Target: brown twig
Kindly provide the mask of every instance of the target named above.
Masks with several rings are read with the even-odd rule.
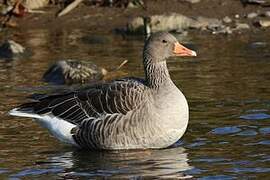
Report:
[[[113,70],[114,71],[116,71],[123,67],[128,61],[129,60],[124,60],[120,65]]]
[[[61,11],[57,14],[57,18],[58,17],[62,16],[68,13],[79,5],[83,0],[75,0],[71,3]]]

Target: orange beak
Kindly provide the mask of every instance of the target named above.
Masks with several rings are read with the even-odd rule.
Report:
[[[197,56],[197,53],[196,52],[189,49],[185,47],[177,42],[174,44],[174,48],[173,52],[175,55],[176,56]]]

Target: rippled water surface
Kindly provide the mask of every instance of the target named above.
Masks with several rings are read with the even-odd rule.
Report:
[[[180,41],[197,51],[199,57],[180,59],[175,58],[168,61],[171,77],[186,96],[190,106],[190,120],[188,130],[182,139],[171,148],[159,150],[134,151],[96,152],[84,152],[65,146],[57,141],[30,119],[11,117],[7,115],[7,111],[20,103],[25,102],[25,98],[33,92],[48,87],[41,80],[42,75],[49,65],[56,60],[67,58],[72,58],[90,60],[103,67],[110,68],[119,64],[126,59],[130,60],[128,64],[117,74],[111,76],[143,76],[141,60],[141,53],[143,42],[141,37],[124,38],[118,35],[94,34],[75,29],[71,32],[50,32],[42,30],[35,30],[14,36],[14,39],[32,50],[33,56],[12,61],[0,60],[0,179],[7,178],[44,178],[58,179],[83,177],[89,179],[98,177],[119,178],[149,177],[219,179],[254,178],[266,179],[270,174],[270,45],[270,37],[263,34],[228,37],[207,35],[192,35],[187,38],[178,37]]]

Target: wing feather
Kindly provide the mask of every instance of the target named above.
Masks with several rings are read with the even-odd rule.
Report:
[[[143,81],[139,79],[129,78],[130,79],[125,79],[114,81],[110,83],[95,85],[89,87],[81,90],[60,95],[47,96],[34,103],[29,103],[32,107],[34,113],[41,114],[50,113],[55,116],[72,123],[79,125],[83,121],[87,119],[95,118],[99,118],[102,116],[114,114],[119,114],[124,115],[133,110],[141,106],[145,100],[145,93],[147,90],[147,86],[145,86]]]

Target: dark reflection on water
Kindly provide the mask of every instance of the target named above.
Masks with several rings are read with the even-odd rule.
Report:
[[[115,67],[125,59],[129,60],[128,65],[122,69],[120,76],[127,74],[131,76],[143,76],[141,60],[142,38],[138,37],[131,37],[127,39],[116,35],[92,34],[86,31],[75,29],[71,32],[63,30],[51,32],[43,30],[35,30],[14,36],[14,39],[32,50],[34,54],[28,58],[9,62],[0,60],[0,179],[7,178],[45,178],[62,179],[67,178],[78,179],[83,177],[87,179],[98,177],[121,178],[151,177],[178,178],[225,179],[252,178],[266,178],[270,172],[269,164],[270,160],[269,141],[270,127],[270,94],[269,90],[270,78],[270,38],[266,34],[232,37],[197,35],[192,35],[190,39],[178,37],[182,41],[198,51],[198,57],[194,58],[181,59],[173,58],[168,63],[171,76],[174,81],[187,97],[190,107],[190,121],[188,129],[182,140],[169,149],[140,151],[98,152],[81,152],[63,145],[49,136],[47,132],[29,119],[9,117],[6,113],[12,107],[25,101],[25,97],[30,95],[31,91],[49,91],[51,87],[40,81],[43,73],[48,66],[56,60],[64,58],[73,58],[90,60],[97,64],[106,68]]]
[[[167,149],[156,151],[130,151],[108,152],[81,152],[73,150],[74,151],[50,152],[45,153],[49,155],[46,161],[37,161],[35,166],[36,170],[28,169],[10,176],[15,177],[22,177],[30,175],[38,177],[40,175],[50,173],[53,177],[54,171],[59,171],[58,176],[64,178],[89,177],[116,177],[121,178],[130,177],[154,177],[159,176],[164,178],[175,177],[191,177],[184,174],[185,171],[192,169],[192,167],[188,165],[187,153],[185,153],[185,149],[181,147],[174,149]]]

